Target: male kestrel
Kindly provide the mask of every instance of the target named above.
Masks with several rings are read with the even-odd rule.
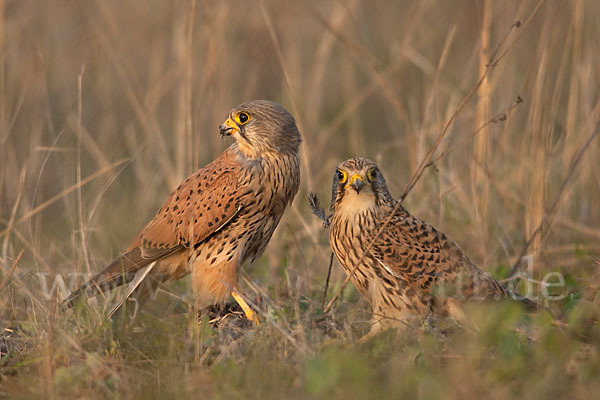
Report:
[[[400,204],[392,215],[398,202],[391,196],[382,173],[373,161],[362,158],[352,158],[339,164],[333,179],[330,227],[330,241],[333,251],[354,285],[369,301],[373,310],[373,315],[370,335],[389,327],[404,327],[409,320],[415,317],[440,316],[451,316],[460,321],[465,319],[460,307],[461,301],[511,297],[518,298],[515,294],[472,263],[455,242],[429,224],[413,216]],[[367,248],[389,216],[389,223],[365,255]],[[535,308],[535,303],[523,297],[518,297],[529,308]]]
[[[236,141],[211,163],[192,174],[172,193],[154,217],[141,231],[127,250],[100,273],[70,295],[65,304],[71,306],[79,296],[108,290],[123,284],[133,282],[130,287],[139,306],[161,282],[180,278],[190,273],[197,306],[201,307],[224,302],[230,293],[240,305],[249,319],[257,321],[256,317],[240,295],[238,287],[238,272],[244,263],[252,264],[264,251],[287,205],[291,203],[298,191],[300,176],[299,147],[302,140],[294,119],[283,107],[271,101],[258,100],[235,106],[219,129],[221,136],[233,136]]]

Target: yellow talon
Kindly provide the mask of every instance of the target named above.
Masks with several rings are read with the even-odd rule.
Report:
[[[258,326],[260,323],[257,315],[250,307],[242,297],[240,294],[235,291],[232,291],[231,294],[232,296],[240,306],[244,312],[245,315],[247,319],[253,322]]]

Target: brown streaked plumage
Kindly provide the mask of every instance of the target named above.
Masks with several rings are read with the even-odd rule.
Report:
[[[352,158],[339,164],[333,179],[330,227],[330,242],[334,253],[348,275],[353,271],[351,282],[369,301],[373,309],[371,335],[386,327],[405,327],[407,322],[415,317],[440,316],[450,315],[460,321],[464,318],[460,305],[462,301],[495,298],[516,297],[513,293],[475,265],[452,240],[429,224],[413,216],[400,204],[392,215],[397,202],[390,194],[383,176],[374,161],[362,158]],[[390,222],[365,255],[365,250],[390,215]],[[525,298],[518,298],[529,307],[535,309],[535,303]]]
[[[244,303],[237,291],[238,270],[245,263],[253,263],[264,251],[287,205],[291,203],[299,187],[299,149],[301,137],[293,118],[283,107],[270,101],[258,100],[235,106],[220,128],[221,136],[233,136],[236,141],[215,160],[186,179],[169,197],[154,217],[142,230],[126,251],[101,272],[73,293],[65,302],[70,306],[82,294],[108,290],[132,281],[135,275],[150,266],[147,280],[133,295],[142,302],[159,283],[180,278],[190,273],[195,297],[200,307],[222,302],[232,293],[238,302]],[[247,311],[247,316],[252,319],[251,311]]]

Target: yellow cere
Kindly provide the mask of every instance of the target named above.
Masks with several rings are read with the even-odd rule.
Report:
[[[350,179],[346,185],[346,187],[350,186],[354,181],[358,179],[359,180],[363,182],[365,182],[364,181],[363,177],[358,174],[353,174]]]

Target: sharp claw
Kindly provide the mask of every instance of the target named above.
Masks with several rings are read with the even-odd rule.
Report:
[[[260,326],[260,321],[257,314],[252,310],[250,309],[244,311],[247,319],[253,322],[256,326]]]

